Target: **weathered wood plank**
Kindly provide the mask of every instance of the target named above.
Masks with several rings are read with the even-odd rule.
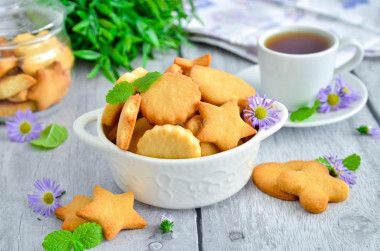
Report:
[[[354,71],[357,76],[362,79],[366,86],[369,92],[368,106],[378,122],[380,122],[380,97],[379,99],[380,91],[380,58],[368,58],[361,63]]]
[[[369,110],[366,106],[361,112],[349,119],[329,126],[296,129],[284,128],[262,143],[258,156],[257,163],[276,161],[284,162],[296,159],[311,160],[328,153],[335,153],[342,157],[355,153],[359,154],[362,158],[362,166],[357,172],[358,178],[357,183],[351,191],[348,201],[336,204],[330,204],[328,210],[321,214],[315,215],[306,212],[298,202],[283,201],[269,196],[258,190],[251,180],[239,193],[224,201],[208,207],[202,208],[202,239],[204,250],[338,250],[342,248],[346,250],[356,250],[360,249],[375,250],[380,249],[380,236],[379,225],[380,213],[378,209],[380,205],[380,192],[379,188],[380,172],[378,160],[380,149],[379,141],[367,136],[362,136],[355,132],[355,128],[362,124],[377,124]],[[239,59],[229,53],[209,46],[200,45],[193,49],[183,49],[183,55],[190,58],[207,53],[211,53],[213,57],[213,67],[230,72],[236,72],[240,69],[250,65],[247,61]],[[371,95],[375,96],[380,94],[379,89]]]
[[[68,129],[69,137],[67,141],[57,149],[45,152],[41,152],[34,150],[27,144],[10,143],[7,137],[5,126],[0,125],[0,200],[2,204],[0,208],[0,250],[42,250],[42,243],[45,236],[49,233],[60,229],[62,222],[53,216],[44,218],[34,213],[28,208],[26,195],[32,188],[33,182],[39,178],[48,177],[58,181],[67,192],[62,198],[62,205],[70,202],[74,195],[79,194],[92,196],[93,185],[99,185],[115,193],[122,193],[114,182],[108,168],[107,161],[103,153],[86,145],[78,140],[73,131],[72,126],[74,120],[83,113],[105,106],[105,94],[113,86],[100,76],[92,80],[85,79],[91,68],[89,64],[82,62],[77,62],[74,72],[72,86],[68,95],[51,116],[42,119],[47,124],[53,122],[63,125]],[[196,218],[195,210],[166,210],[135,202],[135,208],[148,223],[145,229],[124,231],[119,234],[111,241],[105,241],[93,250],[179,250],[183,247],[192,250],[198,250]],[[164,71],[172,62],[177,53],[172,53],[168,55],[158,55],[157,60],[149,62],[146,68],[151,71]],[[172,214],[175,220],[175,231],[173,235],[162,235],[159,226],[160,214],[165,213]],[[135,68],[141,65],[141,60],[137,60],[134,64]],[[94,132],[94,124],[90,129]],[[37,221],[38,216],[43,221]]]

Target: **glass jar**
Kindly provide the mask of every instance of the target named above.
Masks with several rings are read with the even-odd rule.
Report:
[[[15,0],[11,1],[7,0],[0,0],[0,117],[5,117],[12,116],[18,109],[23,110],[42,111],[47,109],[53,105],[60,102],[67,93],[71,83],[71,71],[74,61],[73,54],[71,50],[68,36],[64,28],[65,12],[65,8],[59,1],[53,0]]]

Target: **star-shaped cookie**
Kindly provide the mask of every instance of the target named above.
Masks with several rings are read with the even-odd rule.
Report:
[[[219,107],[208,103],[200,102],[199,107],[199,111],[203,119],[203,124],[196,137],[202,142],[208,142],[216,144],[220,150],[225,151],[233,148],[237,146],[240,139],[257,133],[257,131],[249,125],[240,117],[239,108],[236,100],[231,100]]]
[[[117,233],[123,229],[133,229],[144,228],[146,224],[145,220],[133,209],[134,199],[134,194],[131,192],[120,194],[114,194],[98,186],[94,186],[93,202],[78,211],[76,215],[86,220],[100,224],[102,227],[104,235],[107,240],[113,239],[117,234]]]
[[[76,195],[73,199],[71,203],[65,206],[63,206],[55,210],[54,214],[55,212],[56,217],[64,221],[62,227],[63,230],[67,230],[73,232],[76,228],[85,223],[89,221],[83,219],[76,216],[76,212],[93,201],[93,199],[89,197],[81,195]]]

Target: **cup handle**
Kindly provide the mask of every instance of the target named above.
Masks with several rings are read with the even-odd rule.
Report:
[[[340,40],[340,42],[338,50],[339,50],[346,47],[351,47],[349,46],[355,47],[356,51],[352,58],[335,69],[334,74],[335,75],[336,75],[343,72],[348,72],[352,70],[357,66],[358,66],[363,59],[364,55],[364,51],[362,46],[358,40],[354,38],[344,38]]]
[[[97,120],[98,116],[103,113],[104,108],[102,108],[84,114],[77,118],[74,122],[73,127],[74,131],[79,138],[79,139],[92,146],[99,148],[104,149],[104,145],[101,141],[99,137],[94,135],[90,133],[86,130],[86,126],[90,123],[91,123]]]

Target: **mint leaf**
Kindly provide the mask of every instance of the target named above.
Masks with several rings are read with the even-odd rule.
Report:
[[[314,159],[317,161],[321,163],[327,167],[329,171],[329,174],[333,177],[338,177],[338,175],[335,170],[335,169],[331,167],[331,166],[327,160],[328,159],[326,159],[322,157],[317,158],[319,159]]]
[[[34,147],[44,149],[52,149],[57,147],[60,145],[67,139],[68,135],[66,128],[57,124],[53,123],[43,130],[39,138],[35,140],[31,140],[30,142]]]
[[[102,228],[99,224],[92,222],[90,223],[85,223],[77,228],[74,232],[71,239],[72,239],[74,247],[78,248],[74,250],[82,250],[79,248],[88,249],[95,247],[100,244],[103,240],[103,235]]]
[[[317,99],[314,103],[313,107],[309,108],[310,107],[303,107],[293,112],[292,113],[290,116],[290,120],[294,122],[301,121],[305,120],[310,117],[315,113],[317,109],[321,104],[320,100]]]
[[[143,92],[148,90],[152,84],[158,80],[162,75],[160,72],[149,72],[144,76],[134,81],[133,85],[137,90],[139,92]]]
[[[133,87],[131,83],[125,81],[117,84],[110,90],[109,91],[106,97],[106,102],[110,104],[122,104],[126,102],[131,95],[133,95],[134,91]]]
[[[361,161],[361,157],[356,154],[353,154],[343,159],[343,165],[349,170],[355,171],[359,168]]]
[[[62,230],[58,231],[56,231],[51,233],[46,236],[43,243],[42,244],[43,248],[47,251],[54,251],[58,250],[63,251],[70,251],[72,248],[71,238],[72,234],[70,231]]]

